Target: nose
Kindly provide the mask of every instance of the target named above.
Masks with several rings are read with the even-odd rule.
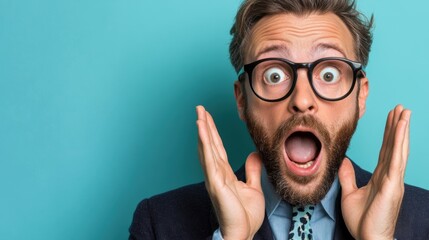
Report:
[[[313,91],[309,81],[306,69],[299,69],[297,72],[297,81],[294,89],[292,93],[289,98],[288,110],[292,113],[296,114],[297,113],[313,113],[317,111],[316,97]]]

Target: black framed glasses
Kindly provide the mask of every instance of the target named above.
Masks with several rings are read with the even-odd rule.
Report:
[[[314,93],[322,99],[330,101],[336,101],[344,99],[352,92],[357,80],[365,76],[362,64],[358,62],[352,61],[344,58],[331,57],[327,58],[322,58],[310,63],[295,63],[286,59],[280,58],[271,58],[261,59],[251,63],[245,64],[239,72],[239,80],[242,74],[247,73],[250,85],[252,90],[256,96],[265,101],[272,102],[282,101],[291,95],[295,87],[297,79],[297,70],[301,68],[306,68],[309,82]]]

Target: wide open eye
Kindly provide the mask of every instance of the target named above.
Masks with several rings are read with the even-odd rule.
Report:
[[[275,67],[274,67],[267,69],[264,73],[264,82],[271,85],[276,85],[286,80],[287,78],[286,74],[281,68]]]
[[[336,83],[340,78],[340,72],[337,68],[333,67],[326,67],[322,69],[319,74],[319,79],[324,82],[327,83]]]

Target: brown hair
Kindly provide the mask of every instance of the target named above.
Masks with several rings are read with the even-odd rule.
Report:
[[[231,62],[237,73],[243,65],[243,61],[244,55],[243,50],[246,43],[251,28],[261,19],[266,16],[284,13],[291,13],[301,15],[312,13],[326,13],[331,12],[338,16],[346,25],[354,38],[355,44],[354,48],[357,59],[366,67],[372,41],[372,35],[371,30],[373,23],[373,16],[368,20],[364,15],[357,11],[356,6],[354,1],[346,0],[244,0],[236,16],[235,21],[231,29],[232,40],[229,49]]]

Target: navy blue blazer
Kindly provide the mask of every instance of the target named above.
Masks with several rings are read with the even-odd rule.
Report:
[[[129,229],[130,233],[129,240],[153,239],[211,239],[212,234],[218,227],[216,216],[206,189],[204,183],[190,185],[149,198],[144,200],[139,203],[135,211],[132,223]],[[405,185],[405,192],[396,228],[395,237],[399,240],[420,239],[429,240],[429,191],[408,185]],[[336,211],[338,212],[335,235],[335,239],[353,239],[349,233],[345,225],[340,211]],[[273,239],[273,234],[266,215],[261,227],[253,239]],[[360,187],[367,184],[371,176],[371,174],[354,164],[357,184]],[[245,180],[244,167],[236,172],[238,179]],[[337,198],[337,205],[340,210],[340,197]]]

